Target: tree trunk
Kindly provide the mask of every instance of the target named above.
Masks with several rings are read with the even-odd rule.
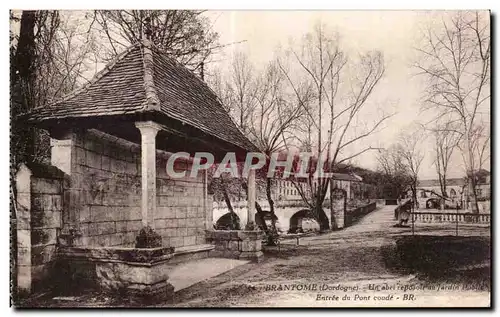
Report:
[[[443,197],[448,197],[447,190],[447,184],[446,177],[446,173],[443,173],[442,176],[442,193]]]
[[[471,138],[469,130],[468,129],[466,135],[467,139],[466,142],[467,150],[466,148],[467,153],[466,153],[468,161],[466,165],[468,165],[469,175],[468,179],[469,185],[468,183],[469,189],[469,196],[471,201],[471,205],[472,213],[479,213],[476,190],[475,174],[474,165],[473,155],[471,146],[471,142],[470,138]]]
[[[412,187],[411,186],[412,196],[413,204],[413,208],[416,209],[417,205],[417,194],[416,187],[417,189],[417,185],[416,181]]]
[[[260,226],[266,235],[267,245],[272,246],[276,245],[274,241],[273,232],[271,228],[270,230],[265,221],[265,216],[264,218],[265,212],[262,208],[258,202],[255,203],[256,207],[256,215],[259,219]]]
[[[469,193],[471,205],[472,212],[477,214],[478,212],[479,214],[479,207],[477,199],[476,187],[476,183],[474,177],[476,176],[472,175],[471,179],[469,181]]]
[[[274,235],[277,235],[276,222],[276,218],[274,206],[274,202],[272,198],[271,189],[272,183],[271,178],[267,178],[266,183],[266,196],[270,207],[271,221],[271,229],[268,235],[267,244],[270,245],[275,245],[274,239]],[[267,228],[267,223],[266,225],[264,221],[264,224]]]
[[[220,181],[221,179],[222,190],[225,202],[227,206],[231,216],[231,220],[230,229],[233,230],[240,230],[240,224],[238,220],[237,216],[233,209],[231,201],[227,191],[226,184],[221,176]]]
[[[35,107],[34,83],[36,79],[35,66],[35,37],[36,11],[29,11],[25,10],[22,14],[20,24],[20,30],[17,48],[14,56],[11,56],[11,105],[12,127],[11,137],[15,139],[10,142],[18,145],[13,152],[17,163],[22,162],[30,162],[34,160],[35,152],[35,130],[31,127],[22,125],[16,120],[16,116],[21,113],[31,110]]]
[[[255,203],[256,213],[256,217],[258,217],[261,229],[266,235],[267,241],[267,245],[275,245],[273,234],[271,230],[275,230],[275,222],[274,218],[276,217],[274,213],[274,203],[272,200],[270,188],[270,179],[268,179],[268,183],[265,185],[269,186],[266,190],[266,196],[268,192],[269,193],[267,197],[269,201],[270,206],[272,209],[271,213],[272,221],[273,228],[270,230],[267,225],[265,221],[265,212],[257,201]],[[248,186],[244,181],[242,184],[243,189],[247,192],[248,197]]]
[[[33,102],[31,84],[34,80],[35,42],[35,36],[34,31],[36,19],[36,11],[28,11],[24,10],[22,14],[20,24],[20,30],[16,52],[11,51],[10,80],[10,110],[11,122],[10,145],[10,153],[11,157],[10,164],[10,213],[11,255],[15,264],[12,268],[13,294],[13,299],[16,304],[18,299],[17,288],[17,271],[16,267],[17,263],[17,227],[16,210],[17,196],[15,176],[18,170],[19,163],[33,161],[35,151],[34,140],[34,129],[22,125],[16,119],[19,114],[27,111],[33,108]]]
[[[320,206],[316,206],[315,209],[314,214],[319,224],[320,228],[320,232],[328,231],[330,229],[329,220],[321,205]]]

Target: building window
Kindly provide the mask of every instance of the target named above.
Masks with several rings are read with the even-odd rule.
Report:
[[[482,195],[482,190],[480,189],[476,189],[476,195],[479,197],[483,196]]]

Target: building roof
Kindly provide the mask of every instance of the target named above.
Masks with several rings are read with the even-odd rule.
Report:
[[[418,187],[439,187],[440,185],[439,180],[435,179],[429,179],[425,180],[419,180],[418,183]],[[447,179],[446,184],[448,186],[461,186],[465,185],[465,180],[462,178],[449,178],[451,179]]]
[[[491,172],[485,169],[481,169],[483,168],[476,170],[474,173],[475,175],[480,177],[483,176],[487,176],[491,174]],[[467,171],[467,176],[470,176],[471,174],[470,170],[468,173]]]
[[[56,102],[47,106],[37,108],[28,114],[28,121],[45,125],[53,125],[65,121],[75,119],[119,116],[120,118],[147,114],[160,123],[162,117],[175,121],[182,126],[186,125],[218,139],[222,140],[246,151],[259,151],[256,147],[241,133],[222,106],[221,102],[214,92],[200,79],[182,65],[159,51],[148,40],[131,46],[110,63],[85,86],[75,91]]]
[[[487,178],[491,176],[491,172],[487,170],[483,169],[479,169],[474,172],[474,174],[476,178],[476,184],[489,184],[491,181],[492,180]],[[472,173],[470,171],[467,173],[467,177],[470,178]]]
[[[349,181],[354,182],[358,182],[362,181],[361,177],[360,177],[356,175],[341,173],[332,173],[333,175],[332,179],[336,180]]]

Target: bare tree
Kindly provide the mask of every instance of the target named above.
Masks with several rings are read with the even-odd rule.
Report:
[[[258,87],[257,81],[259,76],[255,68],[249,60],[247,55],[240,51],[236,51],[232,57],[228,72],[223,72],[215,70],[207,80],[210,87],[215,91],[224,107],[233,120],[237,127],[244,133],[248,133],[251,119],[256,103],[256,95]]]
[[[231,221],[228,225],[228,229],[233,230],[241,230],[241,225],[235,212],[231,202],[231,199],[240,194],[241,185],[233,179],[226,176],[228,175],[222,174],[220,177],[214,178],[213,175],[218,165],[214,165],[208,170],[209,190],[213,193],[215,200],[224,200],[229,211]],[[220,227],[215,229],[220,230]]]
[[[323,170],[323,162],[326,162],[326,171],[332,171],[339,165],[375,148],[368,145],[360,150],[352,148],[361,141],[376,131],[391,115],[384,115],[359,133],[355,129],[357,121],[370,96],[385,72],[384,60],[381,52],[370,52],[360,55],[359,60],[349,63],[344,53],[340,48],[338,35],[327,30],[323,24],[317,24],[313,32],[306,34],[302,42],[302,49],[298,52],[292,47],[289,51],[296,67],[291,69],[279,62],[280,67],[284,73],[312,126],[313,138],[310,143],[314,145],[313,149],[318,160],[316,168]],[[320,229],[325,230],[329,228],[328,219],[325,214],[322,207],[328,189],[329,179],[325,178],[314,179],[310,173],[307,190],[295,182],[295,186],[303,199],[309,206],[315,218],[320,224]],[[315,100],[308,106],[306,101],[301,98],[298,88],[306,82],[312,87]],[[344,91],[341,91],[341,85],[345,84]],[[343,92],[342,98],[338,95]]]
[[[277,153],[286,149],[286,143],[294,139],[295,136],[291,129],[296,127],[296,122],[304,113],[303,109],[295,97],[286,93],[286,88],[287,82],[276,61],[271,61],[264,70],[263,74],[258,77],[256,81],[256,87],[253,102],[254,106],[249,119],[249,133],[250,137],[262,152],[269,156],[273,153]],[[308,91],[303,91],[300,97],[304,100],[308,98]]]
[[[17,116],[39,106],[46,104],[47,90],[45,86],[51,83],[46,73],[47,65],[54,60],[54,49],[55,38],[61,21],[58,11],[26,11],[18,12],[12,11],[11,16],[11,102],[11,115],[13,120],[11,138],[11,146],[12,156],[16,162],[27,162],[40,160],[38,141],[39,137],[38,131],[32,127],[27,126],[17,120]]]
[[[471,201],[473,211],[476,210],[479,212],[477,201],[477,193],[476,188],[480,178],[480,175],[485,164],[489,162],[490,158],[490,138],[491,136],[488,124],[481,120],[469,133],[470,141],[470,155],[473,168],[474,169],[466,170],[467,174],[466,175],[468,196]],[[464,149],[464,142],[460,142],[457,147],[461,152],[463,160],[467,160],[467,153]],[[467,146],[466,142],[465,146]]]
[[[213,71],[207,82],[216,94],[224,108],[238,128],[245,134],[249,133],[250,122],[255,102],[256,91],[257,87],[255,69],[245,54],[241,52],[236,52],[231,61],[229,72]],[[237,179],[225,180],[222,174],[221,177],[212,179],[211,183],[218,193],[222,193],[225,202],[232,215],[234,214],[229,191],[236,190],[239,196],[242,190],[247,193],[247,183],[242,179]],[[260,205],[256,201],[257,216],[261,217],[260,221],[263,225],[266,233],[268,232],[263,216],[263,211]]]
[[[452,155],[460,140],[460,135],[455,132],[456,128],[454,128],[450,122],[446,122],[430,130],[433,135],[435,143],[434,144],[434,162],[440,186],[441,195],[444,197],[448,197],[447,192],[447,178],[449,165]]]
[[[204,64],[215,50],[220,47],[218,43],[218,34],[214,31],[207,17],[203,16],[204,11],[196,10],[96,10],[95,15],[95,20],[100,27],[99,32],[109,41],[106,47],[107,57],[111,58],[128,46],[141,40],[147,29],[151,40],[161,51],[175,58],[182,64],[194,71],[201,70]]]
[[[377,157],[379,172],[382,176],[384,186],[383,190],[385,198],[398,199],[406,192],[413,182],[413,178],[403,156],[403,152],[398,144],[395,144],[388,148],[379,151]]]
[[[226,80],[222,79],[222,74],[218,73],[211,77],[210,84],[219,95],[224,106],[236,124],[269,159],[273,153],[279,153],[285,149],[287,142],[291,142],[295,137],[294,131],[297,127],[297,122],[303,113],[303,108],[298,102],[294,93],[290,93],[287,89],[288,84],[276,61],[270,61],[262,71],[258,72],[249,61],[247,56],[239,52],[234,55],[229,72],[226,76]],[[276,232],[275,222],[276,218],[274,207],[275,203],[272,194],[273,180],[267,176],[267,165],[257,172],[257,178],[265,181],[265,193],[270,207],[268,211],[263,209],[257,201],[256,208],[258,215],[270,214],[272,221],[272,231]],[[272,233],[267,226],[262,218],[261,225],[265,231]],[[307,99],[308,89],[302,89],[304,95],[303,100]],[[273,243],[272,236],[269,236],[269,243]],[[246,182],[241,184],[246,191]]]
[[[241,52],[236,52],[232,60],[231,66],[231,71],[229,75],[230,84],[226,87],[229,89],[228,93],[230,97],[228,108],[237,125],[243,133],[247,133],[248,127],[255,103],[255,97],[257,86],[254,66],[249,61],[248,56]]]
[[[490,159],[490,142],[491,136],[490,129],[488,124],[478,124],[472,132],[471,135],[472,135],[471,142],[475,166],[478,170],[482,169]]]
[[[219,99],[220,102],[227,113],[231,114],[233,106],[232,101],[233,97],[232,94],[233,90],[229,81],[227,81],[223,73],[218,69],[216,69],[211,71],[209,76],[207,76],[206,81],[208,85],[214,92]],[[230,117],[233,118],[233,116]]]
[[[95,35],[92,31],[93,23],[88,24],[86,18],[72,12],[65,12],[59,16],[59,24],[53,35],[52,42],[44,48],[46,51],[42,57],[45,56],[40,62],[38,79],[37,83],[38,101],[39,105],[45,105],[61,97],[88,82],[88,78],[95,74],[96,56],[98,47]]]
[[[28,79],[18,73],[12,74],[12,100],[18,104],[12,108],[12,112],[21,113],[25,112],[35,107],[41,107],[49,104],[53,101],[60,98],[85,82],[87,77],[83,74],[92,70],[95,62],[92,62],[95,52],[95,39],[89,27],[86,27],[85,18],[75,13],[44,10],[40,11],[32,11],[35,16],[33,30],[33,56],[30,70],[29,87],[25,83]],[[23,34],[16,32],[17,16],[22,13],[13,12],[13,24],[11,28],[11,45],[12,57],[11,70],[16,72],[30,64],[29,60],[25,55],[29,52],[22,43]],[[40,161],[45,161],[49,159],[49,141],[45,131],[31,128],[32,132],[33,145],[30,151],[33,160]],[[27,133],[18,133],[22,137],[14,140],[14,147],[31,142],[25,137]],[[23,98],[24,102],[18,102],[19,95]],[[26,16],[29,11],[24,11],[21,16]],[[22,57],[20,61],[16,61],[18,57]]]
[[[42,67],[47,59],[52,59],[51,50],[54,40],[54,35],[59,27],[60,19],[57,11],[36,11],[27,10],[23,11],[10,11],[10,114],[11,118],[10,145],[10,214],[11,220],[15,220],[17,207],[16,203],[17,197],[15,176],[20,163],[28,163],[42,160],[38,152],[40,135],[39,131],[19,119],[19,115],[27,112],[38,106],[43,102],[40,98],[39,82],[43,80]],[[15,231],[16,222],[12,221],[11,225],[12,247],[14,258],[18,255],[15,251],[17,247]],[[14,270],[13,274],[17,274]],[[16,295],[13,296],[17,300]]]
[[[287,91],[287,82],[276,61],[271,61],[264,70],[263,74],[259,75],[256,81],[256,88],[254,96],[254,106],[251,113],[248,132],[250,138],[259,149],[269,158],[275,153],[277,154],[285,150],[288,143],[294,140],[296,136],[294,132],[297,127],[298,120],[303,116],[304,112],[302,107],[294,94],[290,95]],[[259,173],[261,178],[266,179],[266,195],[270,208],[269,212],[272,218],[272,230],[276,233],[275,221],[277,218],[275,215],[274,200],[272,196],[272,189],[273,183],[271,178],[267,176],[268,164]],[[310,91],[303,89],[300,93],[302,100],[307,101],[310,96]],[[269,244],[273,244],[272,236],[269,238]],[[259,205],[256,210],[260,210]]]
[[[420,167],[424,157],[423,149],[421,144],[422,138],[422,134],[420,130],[415,130],[412,132],[402,133],[399,137],[399,141],[397,147],[399,154],[402,159],[402,163],[406,166],[407,174],[409,175],[410,181],[409,186],[412,193],[413,203],[416,206],[417,199],[418,174],[420,170]]]
[[[478,159],[474,153],[476,139],[474,134],[478,126],[487,124],[485,120],[489,115],[489,109],[490,93],[489,89],[490,79],[490,56],[491,50],[489,12],[466,12],[460,11],[449,16],[445,13],[439,26],[429,26],[423,35],[423,43],[418,50],[421,56],[415,66],[427,80],[427,85],[425,93],[425,107],[434,109],[437,113],[435,121],[446,120],[453,124],[454,132],[460,135],[460,148],[463,152],[464,163],[468,175],[473,175],[478,167]],[[474,180],[473,176],[469,182],[469,195],[471,199],[473,212],[478,212],[478,207]]]

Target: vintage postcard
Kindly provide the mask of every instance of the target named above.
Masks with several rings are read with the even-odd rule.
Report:
[[[491,166],[490,162],[491,108],[491,33],[490,11],[251,11],[174,10],[10,10],[10,160],[11,304],[15,307],[333,307],[491,307]]]

